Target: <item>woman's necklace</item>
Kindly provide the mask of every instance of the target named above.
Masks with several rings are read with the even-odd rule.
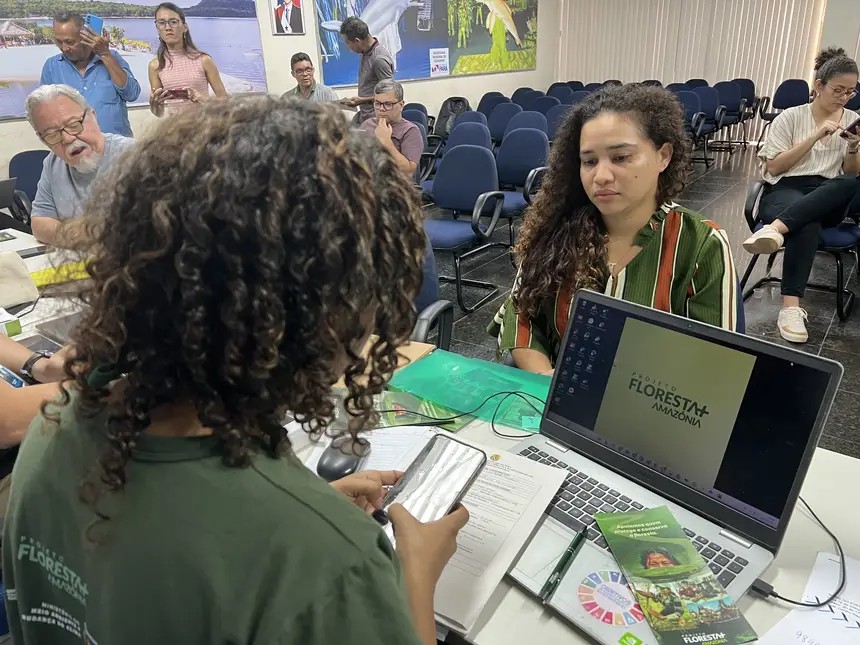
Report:
[[[609,269],[611,276],[616,277],[620,271],[624,269],[641,250],[640,246],[632,245],[630,249],[616,262],[609,262],[607,259],[607,265]],[[608,245],[608,235],[605,240]]]

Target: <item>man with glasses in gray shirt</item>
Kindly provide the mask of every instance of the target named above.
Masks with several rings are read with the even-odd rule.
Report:
[[[44,85],[31,92],[26,101],[27,118],[41,140],[50,148],[51,152],[45,159],[32,208],[31,224],[34,236],[41,242],[57,246],[63,243],[58,234],[59,221],[72,219],[82,214],[92,186],[105,169],[110,167],[120,154],[134,143],[133,139],[114,134],[104,134],[98,125],[95,112],[78,91],[66,85]]]
[[[291,59],[291,75],[297,80],[297,86],[283,94],[282,98],[296,97],[316,102],[338,102],[340,97],[330,88],[315,81],[313,64],[307,53],[300,52],[293,55]]]
[[[340,33],[348,49],[353,52],[361,55],[358,78],[358,96],[343,100],[342,103],[359,109],[353,120],[354,125],[359,125],[374,116],[374,90],[378,83],[383,80],[393,78],[394,66],[392,56],[379,42],[375,37],[371,36],[367,24],[359,18],[353,16],[347,18],[340,27]]]

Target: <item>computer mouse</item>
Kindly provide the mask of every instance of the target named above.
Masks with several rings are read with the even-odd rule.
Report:
[[[342,447],[333,445],[329,445],[322,454],[317,465],[317,474],[327,482],[331,482],[357,472],[363,461],[366,455],[357,455],[348,450],[344,451]]]

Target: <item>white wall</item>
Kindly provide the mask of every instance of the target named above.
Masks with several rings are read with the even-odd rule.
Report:
[[[821,42],[822,47],[836,46],[845,48],[847,54],[855,59],[860,58],[860,16],[857,11],[860,6],[856,0],[828,0],[827,6],[824,18]]]
[[[556,79],[559,32],[559,0],[539,0],[537,69],[531,71],[406,82],[405,87],[406,100],[424,103],[432,114],[437,113],[442,102],[448,96],[464,96],[475,106],[485,91],[497,90],[509,95],[519,86],[527,86],[544,90]],[[289,59],[295,52],[302,51],[308,53],[314,61],[318,75],[321,68],[318,58],[319,49],[314,11],[304,11],[307,33],[303,35],[283,36],[272,36],[268,12],[269,0],[256,0],[261,32],[263,55],[269,92],[279,95],[295,85],[295,81],[290,75]],[[10,158],[19,151],[43,147],[25,119],[0,123],[0,176],[6,177]],[[130,108],[130,122],[135,133],[141,135],[155,120],[147,108]],[[337,91],[342,97],[356,94],[354,88],[343,88]],[[358,66],[358,56],[354,63]]]

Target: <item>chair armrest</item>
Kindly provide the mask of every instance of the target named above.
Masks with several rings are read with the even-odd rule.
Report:
[[[421,182],[426,181],[432,173],[437,157],[434,153],[424,152],[421,155],[418,165],[418,181]]]
[[[25,192],[20,190],[13,191],[13,197],[10,211],[13,217],[24,224],[29,226],[31,218],[32,204],[29,198]]]
[[[504,193],[500,191],[489,191],[479,195],[473,209],[471,224],[473,231],[482,239],[488,239],[492,234],[499,219],[504,203]],[[491,221],[485,232],[480,229],[480,219],[487,203],[490,199],[494,199],[495,203]]]
[[[417,342],[427,342],[430,332],[434,327],[438,326],[436,345],[439,349],[448,350],[451,344],[453,329],[454,307],[452,302],[445,300],[437,300],[419,313],[410,340]]]
[[[759,116],[763,119],[765,114],[768,110],[771,102],[771,98],[767,96],[759,97],[759,102],[758,106],[759,112]]]
[[[740,102],[738,113],[739,117],[739,120],[742,120],[747,108],[747,102],[745,98],[742,98]]]
[[[428,122],[428,129],[432,130],[435,126],[436,121],[436,117],[434,116],[429,116],[429,114],[427,118]]]
[[[766,184],[764,180],[759,179],[751,186],[747,196],[744,208],[744,215],[751,233],[754,230],[758,220],[757,211],[757,206]]]
[[[548,169],[547,165],[530,170],[523,188],[523,196],[527,204],[532,205],[532,200],[531,195],[539,187],[544,175]]]
[[[715,112],[714,117],[716,124],[716,131],[720,130],[723,126],[723,122],[727,109],[725,105],[719,105]]]
[[[440,135],[432,134],[427,134],[427,140],[428,146],[434,146],[431,152],[437,156],[443,144],[444,140]]]
[[[691,129],[694,131],[696,139],[700,138],[702,134],[702,128],[705,126],[706,116],[704,112],[697,112],[692,116],[691,121]]]

